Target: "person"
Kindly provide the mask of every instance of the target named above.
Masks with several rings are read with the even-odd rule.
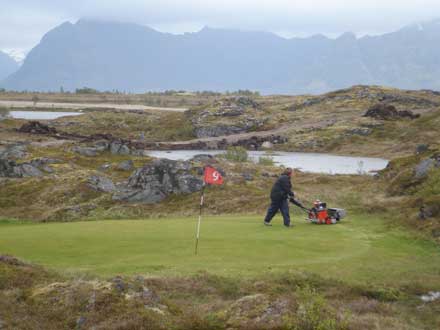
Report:
[[[280,211],[283,217],[284,226],[288,227],[292,227],[289,213],[288,198],[293,199],[294,195],[292,190],[291,177],[294,171],[290,168],[286,168],[281,175],[274,184],[272,188],[270,196],[271,202],[264,220],[264,225],[268,226],[272,226],[271,221],[274,216]]]

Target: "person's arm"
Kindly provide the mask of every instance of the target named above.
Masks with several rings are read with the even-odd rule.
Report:
[[[294,197],[294,193],[292,190],[292,185],[290,181],[290,178],[286,176],[283,176],[280,180],[280,185],[283,191],[284,192],[290,197]]]

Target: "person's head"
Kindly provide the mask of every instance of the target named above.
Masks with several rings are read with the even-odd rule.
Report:
[[[282,174],[285,175],[289,176],[290,178],[293,174],[293,169],[291,168],[286,168],[283,172]]]

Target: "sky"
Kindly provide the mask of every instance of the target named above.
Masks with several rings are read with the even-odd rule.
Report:
[[[79,19],[83,18],[136,23],[149,26],[161,31],[174,33],[195,32],[206,26],[217,28],[228,28],[248,30],[270,31],[285,37],[299,36],[304,37],[319,33],[333,37],[349,31],[359,36],[367,34],[374,35],[394,31],[406,25],[433,19],[440,17],[440,0],[263,0],[99,0],[77,0],[73,1],[55,0],[0,0],[0,49],[18,52],[26,52],[36,45],[46,32],[65,21],[75,22]]]

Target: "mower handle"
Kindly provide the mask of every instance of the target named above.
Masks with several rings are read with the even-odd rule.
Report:
[[[293,204],[297,206],[303,210],[309,212],[312,210],[308,209],[302,205],[302,203],[297,200],[293,197],[288,200]]]

